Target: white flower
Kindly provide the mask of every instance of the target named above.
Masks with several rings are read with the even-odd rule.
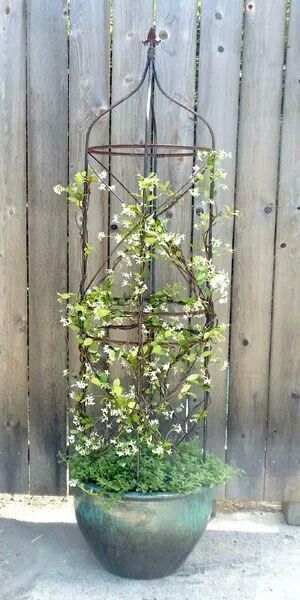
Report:
[[[220,272],[215,273],[211,281],[211,286],[213,290],[218,292],[220,293],[220,297],[219,302],[221,303],[225,303],[227,302],[228,290],[229,282],[230,282],[228,274],[224,271],[220,271]]]
[[[86,388],[88,384],[86,382],[79,380],[76,382],[76,386],[80,389],[84,389]]]
[[[129,205],[124,204],[122,208],[122,213],[126,215],[127,213],[127,215],[131,215],[132,213],[132,207]]]
[[[119,224],[119,216],[118,214],[114,214],[112,218],[112,223],[115,224]]]
[[[88,396],[87,394],[84,400],[85,404],[89,406],[93,406],[95,403],[94,398],[92,394],[88,394]]]
[[[107,177],[107,173],[104,169],[99,175],[99,178],[102,180],[106,178]]]
[[[173,240],[175,245],[179,246],[182,240],[183,241],[185,239],[185,235],[183,234],[179,234],[174,236],[174,240]]]
[[[231,152],[227,152],[224,150],[219,150],[218,155],[219,159],[222,160],[223,160],[227,158],[232,158],[232,156]]]
[[[62,316],[60,320],[60,321],[64,327],[65,327],[69,326],[71,322],[69,318],[66,318]]]
[[[134,455],[138,452],[138,448],[135,442],[135,441],[130,440],[132,441],[124,442],[121,441],[117,443],[115,441],[116,447],[116,454],[119,456],[125,456]],[[111,440],[111,443],[113,443],[113,440]]]
[[[76,486],[78,482],[78,480],[72,479],[69,481],[69,486],[72,487],[76,487]]]
[[[67,376],[68,375],[68,371],[69,370],[65,369],[63,371],[63,376]]]
[[[102,231],[103,232],[99,232],[97,236],[99,241],[100,241],[106,237],[106,234]]]
[[[64,190],[65,192],[65,188],[61,185],[59,184],[55,186],[54,185],[53,190],[56,194],[61,195]]]
[[[178,425],[174,425],[172,430],[177,433],[181,433],[182,432],[182,428],[180,424],[176,424]]]
[[[98,188],[100,191],[104,191],[106,188],[106,187],[105,183],[101,183],[98,187]]]
[[[75,437],[73,434],[69,436],[68,439],[69,443],[72,444],[75,442]]]
[[[225,360],[222,365],[220,369],[222,371],[226,370],[229,366],[229,362]]]
[[[206,151],[198,151],[197,153],[197,157],[200,162],[202,162],[204,157],[209,153]]]
[[[219,248],[222,244],[221,240],[216,238],[212,238],[212,243],[214,247],[215,248]]]
[[[172,419],[173,415],[174,415],[174,411],[170,410],[166,410],[162,411],[162,413],[165,419],[168,420]]]
[[[115,236],[115,239],[116,243],[120,243],[122,241],[122,237],[118,232]]]
[[[189,190],[190,195],[193,197],[198,197],[200,196],[200,192],[199,188],[195,187],[195,188]]]
[[[158,446],[152,449],[152,453],[158,455],[158,456],[162,456],[164,454],[164,450],[163,446],[159,445]]]
[[[211,379],[209,377],[205,376],[203,378],[203,383],[204,385],[208,385],[208,387],[211,383]]]
[[[129,256],[126,256],[124,259],[126,265],[130,267],[132,266],[132,262]]]

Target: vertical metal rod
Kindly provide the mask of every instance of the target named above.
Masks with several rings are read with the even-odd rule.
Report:
[[[208,238],[208,258],[211,262],[213,256],[212,249],[213,227],[213,206],[212,202],[214,197],[214,167],[211,173],[212,176],[210,184],[209,203],[209,215]],[[206,461],[207,451],[208,424],[207,416],[205,415],[203,423],[203,460]],[[205,411],[207,411],[211,398],[210,391],[206,390],[204,393],[204,403],[203,407]],[[209,376],[209,371],[208,366],[209,362],[208,357],[205,357],[204,362],[204,366],[207,378]],[[209,315],[206,319],[206,325],[210,326],[209,323],[211,318]]]
[[[149,144],[151,147],[151,137],[152,133],[151,120],[151,108],[152,96],[153,78],[152,47],[151,43],[148,52],[149,70],[148,77],[145,123],[145,142],[144,165],[144,178],[150,173],[150,165]],[[138,303],[139,307],[138,314],[138,354],[139,362],[136,385],[137,400],[140,406],[142,405],[142,384],[144,368],[144,359],[142,355],[143,339],[143,329],[142,331],[143,317],[144,294],[140,294]],[[145,279],[145,236],[144,225],[148,210],[147,194],[146,189],[142,195],[142,225],[140,233],[141,272],[142,278]],[[140,446],[139,433],[137,429],[137,457],[136,472],[137,482],[140,478]]]
[[[149,151],[149,144],[151,144],[151,112],[152,90],[153,68],[153,64],[152,59],[150,59],[148,76],[147,99],[146,105],[145,126],[145,142],[144,165],[144,178],[148,175],[150,170]]]
[[[152,82],[151,105],[152,127],[152,171],[157,174],[157,146],[156,148],[157,140],[157,126],[155,112],[155,99],[154,95],[155,89],[155,84],[154,69],[152,69]],[[155,290],[155,258],[152,257],[150,267],[150,287],[152,294]],[[151,209],[155,219],[156,217],[156,199],[154,199],[151,205]],[[155,187],[153,194],[156,197],[156,189]],[[155,61],[155,54],[154,59]]]

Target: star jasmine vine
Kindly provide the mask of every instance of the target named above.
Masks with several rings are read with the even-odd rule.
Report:
[[[69,437],[71,470],[81,479],[79,464],[111,464],[113,456],[137,465],[132,489],[145,489],[143,478],[144,461],[151,459],[164,461],[180,455],[180,445],[197,436],[206,421],[212,383],[209,370],[210,363],[217,361],[217,349],[227,326],[218,321],[215,305],[226,302],[229,281],[228,274],[217,269],[213,257],[231,249],[211,233],[223,219],[232,218],[235,213],[229,206],[219,211],[217,204],[217,191],[225,188],[225,174],[221,161],[229,156],[224,152],[200,152],[184,192],[173,193],[169,182],[162,183],[156,173],[137,177],[137,191],[134,202],[129,203],[120,198],[120,212],[111,216],[111,222],[119,228],[110,243],[113,249],[107,262],[101,266],[91,281],[87,280],[87,259],[94,248],[88,243],[86,226],[80,225],[83,260],[83,274],[79,293],[61,293],[58,301],[66,304],[61,319],[62,325],[74,331],[80,354],[80,368],[77,374],[63,373],[70,377],[72,425]],[[88,173],[82,172],[76,174],[73,182],[65,188],[58,184],[53,190],[59,194],[66,193],[69,199],[87,216],[91,188],[95,186],[116,195],[115,188],[109,183],[106,171],[99,173],[91,169]],[[184,234],[169,231],[166,213],[176,202],[200,202],[201,209],[194,225],[196,242],[187,254],[183,249]],[[179,283],[152,290],[150,272],[158,256],[168,270],[169,264],[177,269]],[[100,244],[108,234],[100,231],[98,239]],[[114,491],[126,490],[119,482]],[[118,284],[119,294],[114,293]]]

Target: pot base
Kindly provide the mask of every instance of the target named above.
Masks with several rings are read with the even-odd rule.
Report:
[[[195,493],[181,494],[158,493],[154,494],[143,494],[135,493],[127,494],[112,507],[108,508],[100,496],[86,492],[80,488],[76,488],[75,503],[76,518],[80,529],[87,542],[102,565],[113,574],[127,578],[140,579],[155,579],[170,575],[180,567],[201,537],[210,518],[212,507],[212,488],[203,488]],[[97,485],[91,487],[97,490]]]

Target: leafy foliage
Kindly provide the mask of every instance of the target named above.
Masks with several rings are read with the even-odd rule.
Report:
[[[99,457],[96,452],[83,457],[76,454],[72,456],[70,463],[72,478],[83,483],[94,483],[100,486],[101,494],[105,496],[110,495],[118,497],[127,492],[140,492],[144,493],[159,492],[168,492],[179,493],[192,492],[204,486],[214,486],[228,481],[232,476],[241,474],[241,471],[235,470],[231,467],[222,463],[217,457],[211,454],[207,454],[206,461],[203,461],[203,454],[196,441],[182,443],[172,456],[156,458],[146,445],[141,449],[140,476],[138,481],[136,475],[136,461],[133,455],[120,458],[113,449],[109,449],[107,453]]]
[[[189,437],[196,434],[206,419],[211,385],[209,363],[217,361],[215,349],[223,338],[225,325],[218,322],[214,307],[216,302],[226,302],[228,278],[225,273],[217,270],[213,261],[214,254],[219,254],[222,244],[211,233],[223,218],[232,218],[234,212],[228,207],[219,212],[216,202],[217,190],[224,187],[225,173],[220,162],[228,155],[211,151],[201,153],[185,188],[178,193],[173,192],[169,182],[162,183],[154,172],[145,177],[138,176],[138,191],[133,196],[134,202],[128,203],[121,198],[121,213],[112,217],[119,233],[114,234],[114,250],[109,263],[101,266],[89,283],[85,282],[88,256],[94,251],[87,238],[87,218],[91,186],[97,184],[100,190],[108,190],[114,195],[115,187],[106,183],[107,172],[77,173],[73,182],[66,188],[55,186],[56,193],[66,192],[69,198],[82,212],[80,230],[82,246],[83,274],[79,293],[62,293],[58,299],[67,306],[60,321],[74,332],[80,353],[80,371],[74,375],[66,373],[71,379],[71,397],[74,401],[73,424],[69,438],[72,469],[75,479],[95,481],[106,491],[116,492],[129,489],[152,490],[170,485],[173,491],[193,488],[202,482],[201,476],[209,484],[209,468],[213,481],[231,472],[211,457],[205,464],[193,446],[178,446]],[[201,200],[201,209],[195,226],[199,247],[187,253],[183,248],[184,234],[169,231],[166,212],[179,201],[186,201],[187,196]],[[158,258],[177,269],[182,284],[169,285],[154,291],[149,284],[149,266]],[[134,332],[136,341],[121,340],[116,333]],[[194,476],[187,459],[199,463]],[[121,284],[122,293],[116,296],[116,283]],[[99,231],[98,237],[100,244],[107,234]],[[126,376],[115,377],[116,368]],[[119,465],[124,463],[124,472],[119,472]],[[88,408],[97,405],[92,415]]]

